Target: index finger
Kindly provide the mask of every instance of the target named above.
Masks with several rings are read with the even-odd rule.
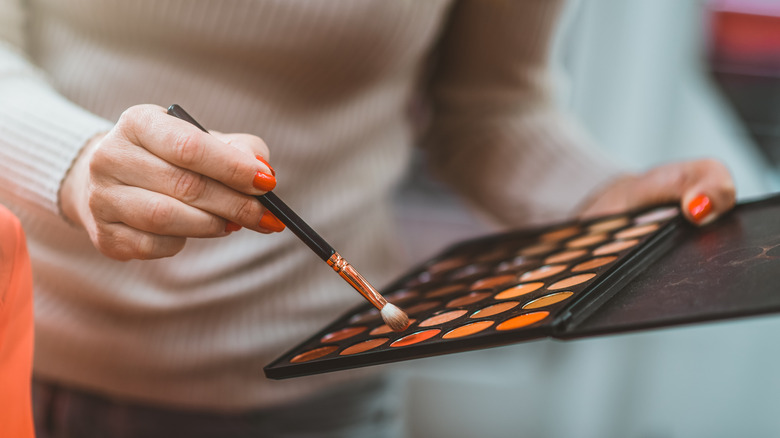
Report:
[[[164,108],[154,105],[139,105],[126,110],[119,119],[117,126],[128,140],[146,149],[160,158],[172,164],[214,179],[240,192],[252,195],[260,195],[273,188],[275,179],[266,165],[251,155],[231,145],[223,143],[215,137],[200,130],[191,124],[175,117],[169,116]],[[265,184],[255,185],[259,171]]]

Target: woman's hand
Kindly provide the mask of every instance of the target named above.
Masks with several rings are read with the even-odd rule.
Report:
[[[721,162],[709,159],[674,163],[659,166],[639,175],[628,175],[617,180],[587,202],[581,212],[582,218],[614,213],[655,204],[676,202],[680,203],[682,212],[689,221],[697,225],[707,225],[735,205],[735,187],[730,173]]]
[[[260,195],[274,188],[276,182],[273,169],[267,164],[268,148],[260,138],[246,134],[206,134],[186,122],[168,115],[164,108],[152,105],[138,105],[126,110],[112,130],[91,140],[84,149],[63,183],[60,196],[62,210],[66,217],[87,231],[94,246],[106,256],[120,260],[161,258],[174,255],[182,249],[188,237],[220,237],[244,227],[265,233],[283,230],[284,226],[251,195]]]

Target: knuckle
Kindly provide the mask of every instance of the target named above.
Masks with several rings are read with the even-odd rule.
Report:
[[[155,198],[148,201],[145,211],[147,212],[147,219],[150,227],[155,228],[161,225],[169,224],[173,219],[174,213],[174,209],[171,204],[160,199]]]
[[[202,146],[198,140],[199,136],[198,133],[187,132],[189,133],[179,133],[175,135],[171,144],[171,151],[173,158],[183,165],[188,166],[202,161],[205,152]]]
[[[233,218],[234,217],[236,222],[240,224],[249,224],[256,225],[261,215],[261,208],[258,201],[252,198],[245,197],[235,206]]]
[[[189,204],[202,197],[206,191],[207,183],[203,177],[195,173],[182,169],[178,169],[173,176],[173,196],[177,199]]]

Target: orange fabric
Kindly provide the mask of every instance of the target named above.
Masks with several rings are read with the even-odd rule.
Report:
[[[26,438],[34,436],[31,406],[31,371],[33,352],[33,318],[32,279],[30,263],[23,231],[17,218],[4,207],[0,205],[0,437]]]

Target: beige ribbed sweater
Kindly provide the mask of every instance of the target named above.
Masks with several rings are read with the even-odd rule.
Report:
[[[181,104],[212,130],[256,133],[268,143],[278,179],[276,192],[374,283],[383,284],[403,269],[388,209],[388,196],[404,174],[412,147],[424,136],[434,170],[475,204],[511,225],[569,214],[583,197],[615,174],[613,169],[581,147],[580,133],[550,104],[547,54],[559,2],[550,0],[492,1],[330,0],[326,2],[242,0],[0,0],[0,156],[0,201],[19,213],[27,232],[34,265],[36,294],[36,371],[39,376],[125,398],[182,406],[231,410],[266,406],[300,397],[327,384],[353,375],[348,372],[277,382],[264,379],[262,367],[361,300],[290,232],[266,236],[243,230],[223,239],[191,240],[179,255],[163,260],[120,262],[105,258],[92,247],[86,233],[67,224],[59,214],[57,194],[63,179],[86,139],[109,128],[125,108],[138,103]],[[430,103],[432,117],[423,132],[410,114],[422,102]]]

